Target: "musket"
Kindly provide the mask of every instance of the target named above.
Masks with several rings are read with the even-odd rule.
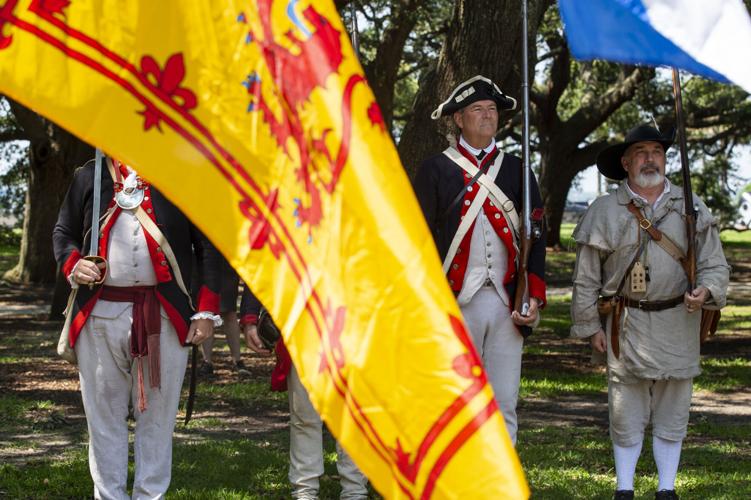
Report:
[[[688,279],[687,291],[689,295],[697,286],[696,238],[696,227],[697,211],[693,201],[693,196],[690,179],[690,174],[687,150],[687,144],[683,111],[680,75],[677,69],[673,67],[673,85],[681,164],[683,187],[687,248],[685,257],[680,261]],[[717,330],[721,314],[720,310],[702,309],[700,327],[700,342],[703,342]]]
[[[514,310],[523,316],[528,315],[530,303],[528,272],[528,263],[534,239],[539,238],[541,230],[533,225],[531,214],[531,173],[529,147],[529,93],[528,60],[528,23],[527,0],[522,0],[522,117],[522,208],[519,241],[519,255]],[[533,333],[530,326],[519,326],[520,333],[525,337]]]
[[[683,188],[687,246],[686,256],[681,263],[686,273],[688,280],[688,290],[690,294],[696,287],[696,209],[693,202],[693,195],[691,186],[684,118],[683,114],[681,84],[678,70],[674,67],[672,73],[676,118],[678,134]]]

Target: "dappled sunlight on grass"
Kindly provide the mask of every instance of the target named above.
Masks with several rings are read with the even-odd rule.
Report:
[[[615,477],[611,446],[607,429],[548,426],[528,430],[520,429],[517,448],[532,490],[532,498],[539,499],[574,498],[578,499],[611,498],[615,487]],[[685,442],[676,484],[679,495],[686,498],[749,498],[751,494],[751,468],[749,464],[749,442],[734,443],[728,442],[707,443],[695,440],[691,432]],[[652,498],[657,485],[657,474],[651,451],[651,436],[647,434],[635,476],[635,490],[637,498]],[[721,491],[716,488],[722,484]]]
[[[216,383],[202,383],[197,386],[197,395],[204,397],[210,397],[230,400],[237,403],[262,402],[276,403],[287,402],[287,394],[278,392],[271,391],[267,380],[260,381],[248,381],[222,384]]]
[[[706,358],[701,361],[702,374],[694,380],[695,389],[699,389],[717,392],[721,392],[742,390],[751,387],[751,360],[739,358],[728,359]]]
[[[585,374],[565,373],[553,373],[547,370],[533,369],[526,369],[522,371],[520,397],[533,397],[549,398],[564,394],[578,394],[583,395],[601,393],[607,391],[607,384],[605,375],[596,373]]]
[[[731,304],[722,309],[720,322],[718,328],[718,333],[736,333],[742,330],[747,330],[751,329],[751,305],[735,305]]]

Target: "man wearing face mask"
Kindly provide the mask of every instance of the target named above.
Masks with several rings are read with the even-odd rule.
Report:
[[[607,178],[622,181],[616,191],[594,201],[576,228],[577,255],[572,302],[572,337],[589,338],[594,351],[607,354],[610,435],[613,444],[617,482],[615,499],[634,499],[633,479],[647,424],[652,423],[653,453],[658,473],[657,499],[678,499],[674,486],[683,440],[686,434],[692,390],[692,379],[700,373],[699,355],[701,310],[721,307],[725,305],[729,271],[721,246],[717,223],[701,200],[695,196],[697,284],[696,289],[688,290],[688,279],[678,258],[687,248],[683,190],[665,178],[666,152],[673,140],[652,127],[644,125],[631,129],[623,143],[606,148],[597,158],[598,169]]]

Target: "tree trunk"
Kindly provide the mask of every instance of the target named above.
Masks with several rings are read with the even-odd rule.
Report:
[[[425,2],[421,0],[408,0],[394,4],[394,12],[391,17],[389,26],[385,31],[377,47],[375,57],[365,68],[368,81],[373,91],[382,114],[387,130],[391,131],[392,127],[394,111],[394,96],[395,88],[406,42],[418,19],[417,9]]]
[[[560,247],[560,232],[566,200],[573,180],[578,172],[577,168],[551,168],[551,165],[560,164],[570,164],[570,159],[548,152],[544,152],[541,156],[541,168],[540,185],[546,187],[541,192],[546,216],[547,228],[547,247]]]
[[[51,236],[60,206],[70,183],[74,169],[93,157],[93,148],[53,123],[11,100],[11,109],[17,121],[22,128],[26,137],[30,141],[29,154],[30,169],[23,226],[23,233],[18,264],[4,275],[4,279],[15,282],[26,283],[53,283],[56,277],[56,265],[53,254]]]
[[[420,87],[415,99],[413,117],[405,126],[398,148],[402,162],[409,175],[413,176],[420,162],[445,148],[447,144],[446,134],[451,130],[449,120],[432,121],[429,114],[448,96],[455,86],[477,74],[481,74],[491,79],[506,93],[516,98],[520,95],[521,25],[521,4],[519,0],[460,0],[456,2],[449,30],[436,67],[425,74],[421,80]],[[553,0],[530,0],[529,5],[529,39],[533,48],[537,30],[545,11]],[[519,110],[500,116],[501,124]],[[534,61],[530,61],[530,68],[534,68]],[[536,51],[530,50],[532,57]]]

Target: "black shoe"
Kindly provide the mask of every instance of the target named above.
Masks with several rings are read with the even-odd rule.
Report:
[[[614,496],[614,500],[633,500],[634,498],[634,491],[632,490],[616,490]]]
[[[663,489],[655,493],[655,500],[679,500],[679,496],[676,494],[675,490],[667,490]]]
[[[197,371],[198,375],[202,377],[209,377],[213,376],[214,370],[213,371],[213,366],[211,363],[207,362],[204,361],[199,367]]]
[[[235,362],[233,368],[236,373],[241,376],[250,376],[251,374],[249,370],[247,368],[242,360],[238,360],[240,361]]]

